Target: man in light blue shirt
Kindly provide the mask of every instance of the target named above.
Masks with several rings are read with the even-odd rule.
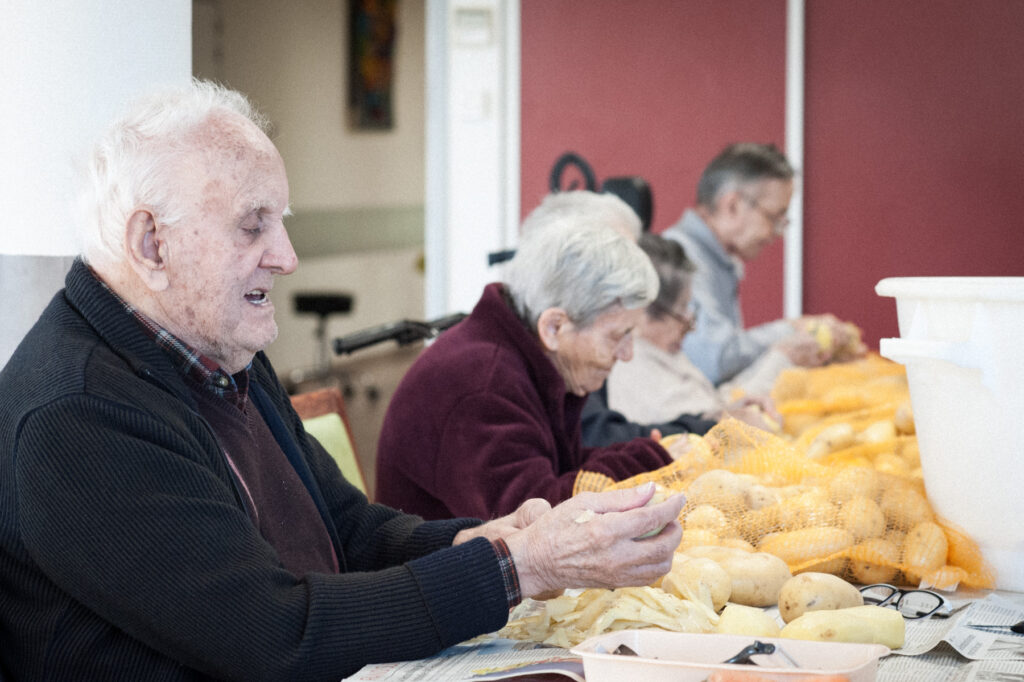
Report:
[[[778,320],[745,329],[739,299],[739,283],[743,277],[744,263],[757,257],[765,247],[782,235],[789,222],[787,211],[793,193],[794,171],[785,156],[773,145],[740,142],[724,149],[705,169],[698,183],[696,207],[687,210],[678,223],[661,234],[680,242],[695,265],[692,296],[699,308],[695,330],[687,335],[682,349],[716,386],[745,372],[760,377],[768,390],[778,372],[789,366],[819,366],[832,358],[809,331],[816,325],[826,325],[838,348],[849,341],[850,329],[830,315]]]

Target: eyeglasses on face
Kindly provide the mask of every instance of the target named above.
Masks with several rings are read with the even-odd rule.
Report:
[[[662,313],[678,322],[686,328],[691,328],[695,326],[696,318],[699,311],[699,306],[696,300],[690,299],[687,305],[685,312],[681,313],[667,306],[657,303],[650,304]]]
[[[784,234],[786,228],[791,222],[787,214],[788,208],[780,212],[774,213],[769,211],[762,206],[757,199],[747,194],[740,194],[746,202],[768,221],[774,233],[778,235]]]
[[[927,590],[916,589],[910,590],[905,590],[889,584],[874,584],[861,587],[860,591],[863,596],[865,604],[885,607],[896,608],[907,619],[923,618],[939,612],[948,607],[946,600],[940,594]]]

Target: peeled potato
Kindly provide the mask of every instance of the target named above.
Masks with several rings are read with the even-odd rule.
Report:
[[[807,612],[786,625],[780,633],[782,637],[807,640],[864,643],[878,643],[893,649],[901,648],[905,641],[905,621],[899,610],[870,605],[863,605],[836,610]]]
[[[781,629],[776,620],[763,609],[729,602],[725,607],[720,616],[715,632],[722,634],[744,635],[751,637],[779,637]]]

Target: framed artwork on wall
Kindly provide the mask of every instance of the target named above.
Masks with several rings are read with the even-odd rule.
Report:
[[[349,58],[349,121],[352,128],[366,130],[387,130],[393,128],[394,120],[392,101],[393,65],[396,24],[397,0],[346,0],[348,4],[350,53]]]

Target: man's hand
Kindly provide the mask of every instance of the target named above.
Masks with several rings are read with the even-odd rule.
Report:
[[[538,498],[526,499],[514,513],[488,522],[476,527],[464,529],[458,532],[453,540],[453,546],[458,545],[478,537],[484,537],[490,540],[502,539],[525,528],[551,509],[550,503],[543,499]]]
[[[793,333],[776,343],[774,347],[789,358],[794,365],[802,367],[816,367],[824,365],[830,359],[830,354],[823,349],[815,337],[810,334],[807,330],[797,326]]]
[[[678,494],[659,504],[644,507],[656,490],[652,483],[634,488],[598,493],[582,493],[554,507],[520,530],[505,537],[518,573],[522,595],[532,596],[573,587],[600,587],[609,588],[648,584],[669,571],[674,551],[680,542],[682,531],[678,516],[686,501],[684,495]],[[636,539],[646,533],[661,528],[660,532],[650,538]]]

